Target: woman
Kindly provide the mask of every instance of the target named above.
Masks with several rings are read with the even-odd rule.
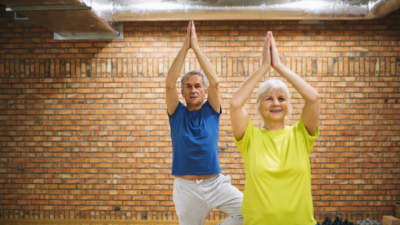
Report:
[[[242,210],[245,225],[258,225],[262,224],[275,225],[313,225],[318,224],[313,216],[313,207],[311,191],[311,180],[309,160],[308,156],[311,153],[314,141],[318,136],[319,104],[319,94],[315,89],[281,63],[272,32],[268,32],[264,42],[262,55],[263,59],[261,67],[246,80],[232,98],[230,104],[232,126],[236,143],[243,157],[246,174],[246,180]],[[285,118],[290,114],[290,95],[287,87],[282,81],[275,79],[268,80],[260,86],[257,95],[257,110],[261,115],[264,122],[262,128],[254,127],[244,106],[248,97],[270,67],[271,66],[297,90],[305,101],[300,119],[294,126],[285,126]]]

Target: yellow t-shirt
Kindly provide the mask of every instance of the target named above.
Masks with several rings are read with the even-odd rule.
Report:
[[[244,225],[313,225],[317,224],[314,215],[311,191],[311,179],[309,157],[313,147],[314,141],[319,135],[318,127],[313,137],[309,135],[303,123],[302,117],[294,126],[286,126],[283,130],[273,131],[254,127],[249,117],[249,122],[242,140],[238,141],[234,135],[236,145],[238,146],[244,160],[246,178],[245,183],[244,197],[242,207],[242,212],[244,219]]]

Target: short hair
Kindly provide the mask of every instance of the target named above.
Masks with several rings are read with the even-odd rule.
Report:
[[[200,75],[203,79],[203,84],[205,89],[208,89],[208,80],[204,73],[200,71],[196,70],[193,70],[188,72],[182,77],[181,82],[181,89],[185,88],[184,87],[184,82],[185,78],[186,78],[192,75]]]
[[[261,84],[258,90],[256,100],[256,109],[257,113],[261,114],[259,109],[260,105],[261,102],[263,98],[272,94],[278,91],[282,91],[284,96],[288,102],[288,113],[284,119],[288,119],[291,113],[290,94],[289,90],[287,86],[283,81],[276,79],[273,78],[266,81]]]

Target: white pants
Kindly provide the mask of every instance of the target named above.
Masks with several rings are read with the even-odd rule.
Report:
[[[174,179],[173,200],[175,205],[176,211],[180,225],[204,225],[206,218],[212,209],[216,208],[230,215],[219,225],[243,225],[243,219],[241,210],[243,195],[238,189],[231,185],[231,180],[230,176],[225,176],[221,174],[217,174],[207,179],[196,181],[187,180],[177,177]]]

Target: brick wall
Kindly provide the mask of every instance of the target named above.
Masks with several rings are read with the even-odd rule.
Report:
[[[187,22],[124,22],[124,40],[97,40],[55,41],[51,31],[35,25],[17,25],[11,23],[11,14],[0,8],[0,166],[0,218],[36,218],[67,219],[78,218],[101,219],[176,219],[172,198],[173,178],[170,174],[171,170],[172,153],[165,102],[164,83],[166,74],[184,39]],[[393,214],[393,204],[400,199],[400,21],[400,10],[381,20],[327,21],[318,25],[302,25],[297,21],[206,21],[196,22],[200,44],[218,72],[221,83],[223,113],[220,126],[220,161],[223,173],[232,176],[233,184],[242,191],[244,187],[244,171],[242,159],[233,141],[229,118],[229,99],[248,75],[258,68],[262,43],[267,30],[273,31],[285,64],[313,85],[321,94],[320,136],[310,157],[312,170],[312,187],[316,219],[320,220],[327,216],[341,215],[352,220],[370,217],[381,220],[383,214]],[[302,103],[299,94],[292,89],[294,111],[290,124],[298,119]],[[184,71],[199,68],[192,51],[186,60]],[[260,118],[254,115],[254,93],[247,106],[256,122],[260,124]],[[209,215],[209,220],[218,220],[226,216],[215,210]],[[272,69],[268,76],[278,76]]]

